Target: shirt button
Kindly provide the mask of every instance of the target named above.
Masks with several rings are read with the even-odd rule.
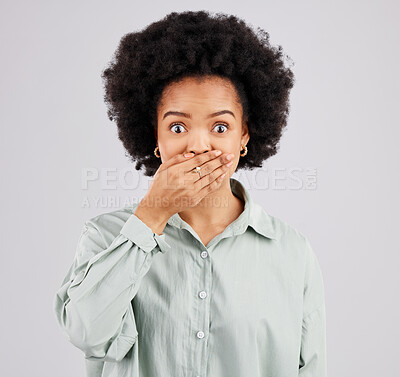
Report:
[[[202,251],[201,254],[201,256],[203,259],[207,257],[208,256],[208,252],[206,251]]]
[[[199,291],[199,297],[203,299],[207,297],[207,293],[205,291],[201,291],[200,293]]]
[[[200,339],[204,338],[204,332],[200,331],[197,332],[197,337]]]

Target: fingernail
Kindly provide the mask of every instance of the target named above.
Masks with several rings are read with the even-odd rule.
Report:
[[[193,153],[186,153],[185,152],[184,157],[190,157],[194,155]]]
[[[220,150],[216,150],[218,151],[215,151],[215,156],[219,156],[222,152]]]

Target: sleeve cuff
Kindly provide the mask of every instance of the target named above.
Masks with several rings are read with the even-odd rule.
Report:
[[[131,214],[130,216],[119,232],[129,239],[141,249],[147,253],[151,252],[157,245],[163,254],[172,247],[165,241],[165,234],[160,235],[153,233],[152,229],[148,226],[134,214]]]

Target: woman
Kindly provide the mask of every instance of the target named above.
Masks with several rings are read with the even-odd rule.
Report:
[[[252,199],[248,190],[231,175],[239,168],[253,169],[276,152],[289,109],[289,92],[294,82],[293,73],[284,66],[281,49],[270,46],[267,33],[259,29],[257,33],[237,17],[218,14],[215,18],[205,11],[170,14],[139,32],[127,34],[122,38],[113,60],[103,74],[109,117],[117,122],[120,139],[139,170],[144,165],[146,176],[154,176],[150,187],[139,204],[101,214],[85,222],[73,263],[55,297],[55,310],[59,323],[72,343],[84,352],[88,376],[149,377],[207,376],[214,377],[263,377],[326,376],[325,321],[324,290],[321,269],[309,242],[304,235],[283,221],[270,215]]]

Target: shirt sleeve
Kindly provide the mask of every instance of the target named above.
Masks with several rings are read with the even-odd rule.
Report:
[[[137,293],[141,280],[149,269],[155,255],[160,251],[164,252],[170,247],[164,239],[165,235],[158,235],[135,215],[131,214],[111,244],[107,246],[98,227],[90,220],[86,221],[81,233],[73,262],[69,270],[55,296],[54,303],[54,310],[59,324],[71,343],[83,351],[86,358],[107,361],[121,361],[136,341],[138,334],[131,301]]]
[[[321,269],[316,256],[312,249],[308,240],[306,238],[306,262],[303,307],[302,335],[299,365],[299,377],[327,377],[326,348],[326,323],[324,289],[323,277]]]

